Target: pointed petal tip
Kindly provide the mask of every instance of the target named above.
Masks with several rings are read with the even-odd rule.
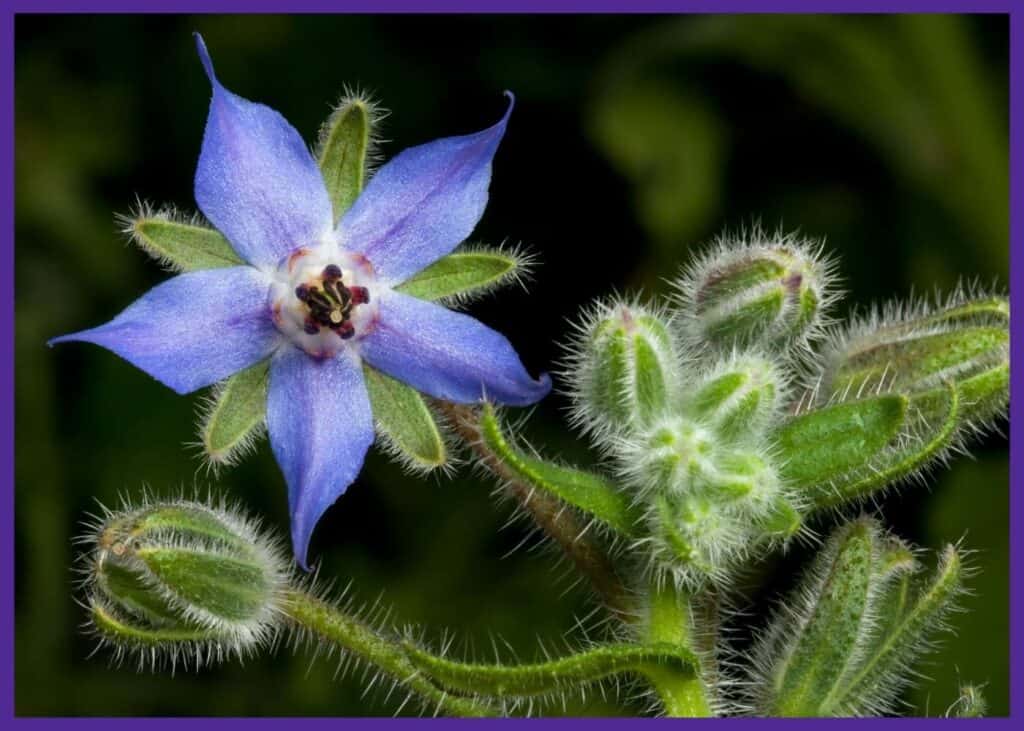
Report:
[[[552,381],[549,374],[545,372],[540,374],[537,379],[525,382],[517,394],[509,394],[500,399],[492,399],[499,403],[511,406],[527,406],[535,404],[545,398],[552,389]]]
[[[515,106],[515,94],[509,90],[505,90],[503,93],[504,97],[508,100],[508,105],[505,112],[499,121],[489,129],[493,130],[499,130],[502,135],[503,135],[511,114]]]
[[[199,56],[205,72],[210,82],[215,86],[218,82],[214,71],[213,64],[203,37],[199,32],[195,31],[193,35],[196,44],[197,52]]]

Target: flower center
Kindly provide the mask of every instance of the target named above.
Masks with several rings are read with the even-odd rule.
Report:
[[[300,249],[291,255],[278,272],[272,294],[272,306],[275,323],[280,331],[312,356],[331,357],[341,349],[346,341],[361,337],[373,329],[377,314],[377,304],[371,294],[375,279],[372,267],[363,256],[337,252],[332,254],[308,249]]]
[[[294,291],[295,297],[306,305],[308,311],[304,323],[304,330],[307,334],[316,335],[324,328],[332,329],[341,339],[350,339],[355,333],[355,328],[351,320],[353,308],[359,305],[368,303],[370,298],[369,291],[366,287],[355,285],[347,288],[342,279],[344,273],[337,264],[328,264],[319,277],[319,287],[316,282],[299,284]]]

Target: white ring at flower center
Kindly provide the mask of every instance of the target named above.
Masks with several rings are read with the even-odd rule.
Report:
[[[275,275],[271,291],[271,307],[275,324],[293,343],[312,356],[323,358],[335,356],[342,348],[352,345],[374,329],[378,314],[378,288],[372,264],[361,255],[337,251],[332,247],[298,248],[285,261]],[[342,273],[341,283],[347,288],[362,287],[369,293],[369,302],[352,306],[348,319],[354,330],[352,338],[344,339],[328,327],[320,327],[316,334],[305,331],[311,308],[296,295],[296,290],[302,285],[323,291],[323,277],[325,268],[333,264],[340,268]]]

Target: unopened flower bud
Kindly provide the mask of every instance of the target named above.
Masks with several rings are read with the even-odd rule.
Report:
[[[818,258],[809,245],[789,237],[780,237],[774,241],[763,238],[758,231],[753,242],[724,242],[690,268],[676,284],[682,304],[681,309],[689,337],[698,342],[726,350],[756,345],[782,352],[795,345],[806,341],[820,322],[821,314],[829,299],[829,263]]]
[[[678,383],[678,359],[666,319],[659,313],[639,305],[616,302],[601,305],[584,320],[568,370],[573,381],[577,417],[582,424],[595,433],[607,433],[650,423],[673,397]]]
[[[695,418],[713,427],[718,434],[729,440],[735,440],[759,434],[775,414],[781,400],[782,380],[775,366],[767,359],[752,355],[744,355],[726,362],[715,369],[697,389],[690,406]]]
[[[110,513],[93,538],[93,548],[87,557],[93,624],[102,637],[120,647],[161,649],[190,645],[195,649],[215,645],[228,653],[242,654],[269,638],[280,619],[279,606],[289,571],[276,546],[258,533],[254,524],[226,510],[191,501],[150,503],[140,508]]]
[[[865,393],[891,392],[914,393],[942,387],[945,382],[961,385],[987,372],[1007,369],[1009,358],[1009,306],[1005,297],[987,297],[974,300],[958,299],[933,310],[921,307],[915,312],[900,312],[906,309],[894,304],[855,323],[835,336],[828,351],[824,381],[819,389],[819,400],[835,396],[852,397]]]

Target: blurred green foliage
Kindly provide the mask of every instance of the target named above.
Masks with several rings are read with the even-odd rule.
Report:
[[[137,196],[193,209],[191,184],[210,92],[191,47],[190,31],[202,30],[228,87],[279,110],[310,140],[345,84],[371,89],[393,113],[385,125],[385,156],[418,142],[482,128],[502,109],[502,89],[514,89],[519,103],[495,166],[491,204],[474,239],[524,241],[543,260],[529,294],[513,289],[472,306],[472,312],[509,335],[533,371],[554,366],[568,318],[593,297],[618,289],[657,289],[687,259],[691,246],[757,219],[825,238],[841,260],[851,303],[953,286],[961,274],[1004,283],[1008,272],[1007,21],[998,16],[511,17],[19,16],[16,22],[16,451],[17,569],[16,706],[18,714],[160,714],[349,715],[390,713],[398,702],[375,690],[364,700],[360,676],[333,680],[336,660],[289,653],[172,678],[108,666],[78,629],[85,615],[73,601],[73,537],[85,513],[149,486],[162,495],[211,483],[191,449],[198,396],[182,399],[106,351],[86,346],[45,349],[46,338],[105,321],[165,275],[119,236],[112,214],[129,210]],[[490,497],[491,485],[462,469],[454,479],[409,477],[375,453],[362,476],[321,524],[312,543],[322,574],[370,605],[389,606],[394,622],[421,624],[431,640],[457,630],[455,649],[470,656],[534,658],[572,636],[594,607],[550,549],[512,551],[528,532]],[[958,680],[984,684],[993,715],[1008,711],[1008,460],[1005,440],[994,436],[978,447],[979,460],[936,475],[930,491],[914,485],[890,493],[880,507],[902,536],[931,547],[965,534],[979,572],[957,631],[926,670],[936,680],[910,695],[913,712],[937,715],[957,697]],[[287,527],[285,488],[266,445],[215,483],[279,531]],[[561,425],[565,402],[556,395],[536,409],[530,433],[548,452],[585,463],[594,459]],[[781,576],[793,576],[808,554],[797,549],[774,564]],[[588,695],[588,702],[553,712],[604,713],[614,707]],[[751,588],[751,602],[760,603],[788,585],[783,581]]]

